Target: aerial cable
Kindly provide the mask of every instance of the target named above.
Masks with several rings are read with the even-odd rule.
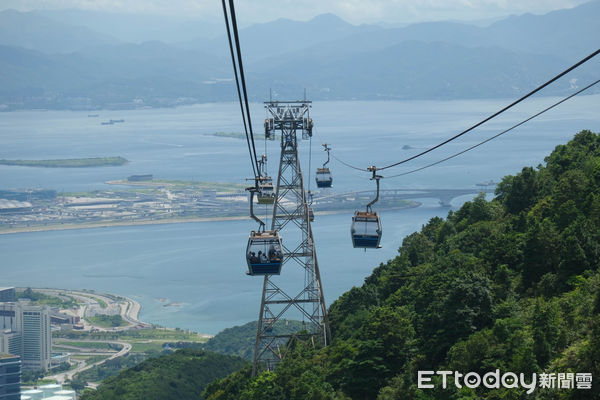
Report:
[[[251,150],[250,139],[248,132],[246,118],[243,106],[243,102],[242,100],[239,80],[236,61],[233,49],[228,14],[226,7],[225,0],[222,0],[222,4],[224,13],[225,21],[227,32],[230,50],[234,72],[239,101],[247,143],[248,147],[254,176],[257,177],[257,165],[255,165],[255,161]]]
[[[600,53],[600,48],[591,54],[557,75],[553,78],[504,108],[476,124],[469,128],[439,144],[420,153],[395,163],[382,167],[378,167],[377,170],[384,170],[407,162],[422,156],[450,142],[480,126],[511,108],[522,101],[544,88],[591,59]],[[362,168],[348,163],[342,160],[333,154],[332,157],[345,166],[360,171],[369,171],[369,168]],[[427,166],[406,173],[394,175],[389,177],[403,176],[409,173],[416,172],[429,167]],[[592,85],[585,88],[574,94],[576,95],[597,83],[593,83]],[[438,164],[446,160],[446,159],[438,161]],[[571,96],[563,100],[564,101],[573,96]],[[437,165],[435,163],[430,166]]]
[[[559,105],[564,102],[581,93],[592,87],[600,82],[600,79],[599,79],[576,92],[564,98],[539,112],[501,132],[489,138],[470,147],[452,155],[435,162],[416,169],[399,174],[388,176],[385,178],[393,178],[407,175],[418,172],[442,163],[463,154],[480,146],[518,127],[535,118]]]
[[[331,157],[335,159],[342,164],[350,168],[361,171],[366,172],[368,171],[368,168],[362,168],[354,166],[340,159],[333,154],[331,154]],[[318,132],[315,132],[321,142],[326,142],[326,141],[322,139]],[[367,179],[371,179],[369,178],[364,178]]]
[[[244,94],[244,99],[250,135],[254,157],[255,162],[257,163],[257,158],[255,146],[252,126],[250,114],[248,98],[245,80],[245,76],[243,66],[240,43],[238,31],[237,26],[234,4],[234,0],[229,0],[229,2],[231,13],[232,24],[236,47],[238,59],[243,92]],[[260,172],[258,173],[259,177],[260,177]]]
[[[600,48],[594,52],[554,77],[538,87],[512,103],[476,124],[471,127],[452,137],[422,152],[403,160],[383,167],[379,167],[378,170],[384,170],[407,162],[422,156],[456,139],[478,127],[506,111],[544,88],[591,59],[600,53]]]
[[[311,198],[311,204],[312,202],[312,196],[310,188],[311,176],[311,169],[312,149],[312,134],[309,138],[309,157],[308,176],[308,193]]]
[[[334,155],[332,153],[331,157],[335,159],[342,164],[350,168],[361,171],[368,171],[368,169],[367,168],[363,168],[357,167],[345,162]]]

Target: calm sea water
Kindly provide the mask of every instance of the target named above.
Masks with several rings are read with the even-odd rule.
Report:
[[[245,275],[244,255],[248,232],[256,227],[250,220],[89,229],[0,235],[0,285],[93,289],[129,296],[142,302],[142,320],[167,326],[186,328],[213,334],[224,328],[257,319],[262,279]],[[100,111],[100,118],[89,118],[86,112],[56,111],[25,111],[0,114],[0,159],[40,159],[121,155],[130,160],[127,166],[83,169],[53,169],[0,166],[0,189],[40,187],[71,191],[107,188],[104,181],[125,178],[130,175],[151,173],[158,178],[242,183],[251,173],[244,141],[213,136],[213,132],[240,132],[238,105],[232,103],[199,105],[172,109],[114,111]],[[313,104],[312,114],[316,127],[312,145],[307,141],[301,143],[303,170],[308,172],[308,149],[312,147],[311,171],[325,159],[320,143],[331,143],[337,157],[356,166],[384,165],[413,154],[462,130],[507,104],[508,100],[480,101],[362,102],[326,102]],[[537,165],[558,144],[565,142],[581,129],[600,131],[600,95],[578,97],[495,141],[437,167],[401,178],[381,181],[384,188],[474,188],[476,183],[518,172],[524,165]],[[448,210],[438,206],[437,201],[429,199],[418,209],[383,212],[383,249],[365,252],[351,248],[349,235],[350,213],[317,217],[313,227],[326,300],[328,304],[354,285],[360,285],[373,268],[394,256],[404,236],[418,229],[433,216],[445,216]],[[557,99],[539,97],[440,150],[383,175],[397,174],[439,159],[496,133],[548,106]],[[341,192],[374,187],[366,175],[331,160],[335,191]],[[276,174],[278,159],[278,142],[270,142],[268,150],[270,174]],[[297,267],[290,265],[279,280],[302,279]],[[253,104],[255,124],[263,118],[262,104]],[[109,119],[125,119],[125,123],[105,126],[99,123]],[[453,200],[455,208],[470,196]],[[403,145],[413,146],[413,150],[402,150]],[[265,144],[261,142],[258,150],[262,152]],[[163,306],[175,302],[180,306]]]

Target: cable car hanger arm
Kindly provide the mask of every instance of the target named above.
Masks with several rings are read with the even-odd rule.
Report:
[[[323,165],[323,169],[330,161],[330,153],[331,147],[328,146],[327,143],[325,143],[321,145],[324,147],[324,151],[326,151],[328,156],[327,160]]]
[[[254,214],[253,203],[254,205],[254,196],[257,191],[258,193],[258,189],[257,186],[253,186],[255,187],[249,187],[245,189],[250,192],[250,215],[255,221],[259,223],[259,232],[264,232],[265,228],[265,223],[259,218]],[[258,185],[258,183],[255,184]]]
[[[371,166],[367,169],[372,172],[373,175],[371,179],[376,181],[376,196],[372,201],[367,204],[366,209],[368,213],[372,212],[371,206],[377,202],[379,200],[380,186],[379,180],[383,178],[384,177],[376,174],[376,173],[378,169],[374,166]]]

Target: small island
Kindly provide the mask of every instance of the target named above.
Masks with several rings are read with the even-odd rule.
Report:
[[[128,160],[122,157],[118,156],[116,157],[101,157],[85,158],[63,159],[35,160],[14,160],[0,159],[0,165],[37,167],[56,168],[81,168],[90,167],[113,166],[119,166],[127,164]]]

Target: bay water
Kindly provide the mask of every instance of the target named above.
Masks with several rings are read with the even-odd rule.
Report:
[[[247,276],[244,255],[249,231],[256,228],[255,223],[244,220],[82,229],[0,235],[0,286],[19,286],[91,289],[131,297],[142,303],[142,321],[214,334],[225,328],[257,319],[263,279]],[[111,188],[104,182],[138,174],[153,174],[155,178],[240,183],[252,175],[245,140],[214,136],[215,132],[242,132],[237,103],[219,103],[160,109],[98,111],[99,117],[89,117],[90,112],[60,111],[20,111],[0,114],[0,159],[41,159],[122,156],[131,161],[125,166],[73,169],[0,166],[0,189],[43,188],[74,192]],[[511,102],[507,99],[395,102],[315,102],[310,113],[316,124],[312,141],[300,142],[305,183],[315,190],[313,170],[327,159],[320,143],[330,143],[337,158],[358,167],[383,166],[405,158],[454,135]],[[600,95],[579,96],[496,140],[438,166],[399,178],[383,178],[381,188],[446,188],[477,189],[476,184],[519,172],[523,166],[538,165],[556,145],[564,143],[582,128],[600,132]],[[435,216],[445,216],[449,209],[439,206],[437,199],[422,199],[418,208],[382,212],[383,230],[382,249],[366,251],[351,248],[349,229],[352,214],[318,215],[312,226],[327,304],[355,285],[360,285],[376,266],[394,257],[403,238]],[[448,156],[497,133],[543,109],[558,99],[542,97],[530,100],[462,138],[415,161],[383,172],[384,177],[405,172]],[[336,193],[375,188],[367,173],[348,168],[333,158],[330,164]],[[276,141],[267,143],[269,173],[276,177],[280,143]],[[264,114],[263,104],[252,104],[255,130],[260,133]],[[279,279],[298,279],[287,263]],[[474,195],[453,199],[453,209]],[[110,119],[125,119],[124,123],[100,125]],[[257,141],[259,155],[265,150],[263,141]]]

